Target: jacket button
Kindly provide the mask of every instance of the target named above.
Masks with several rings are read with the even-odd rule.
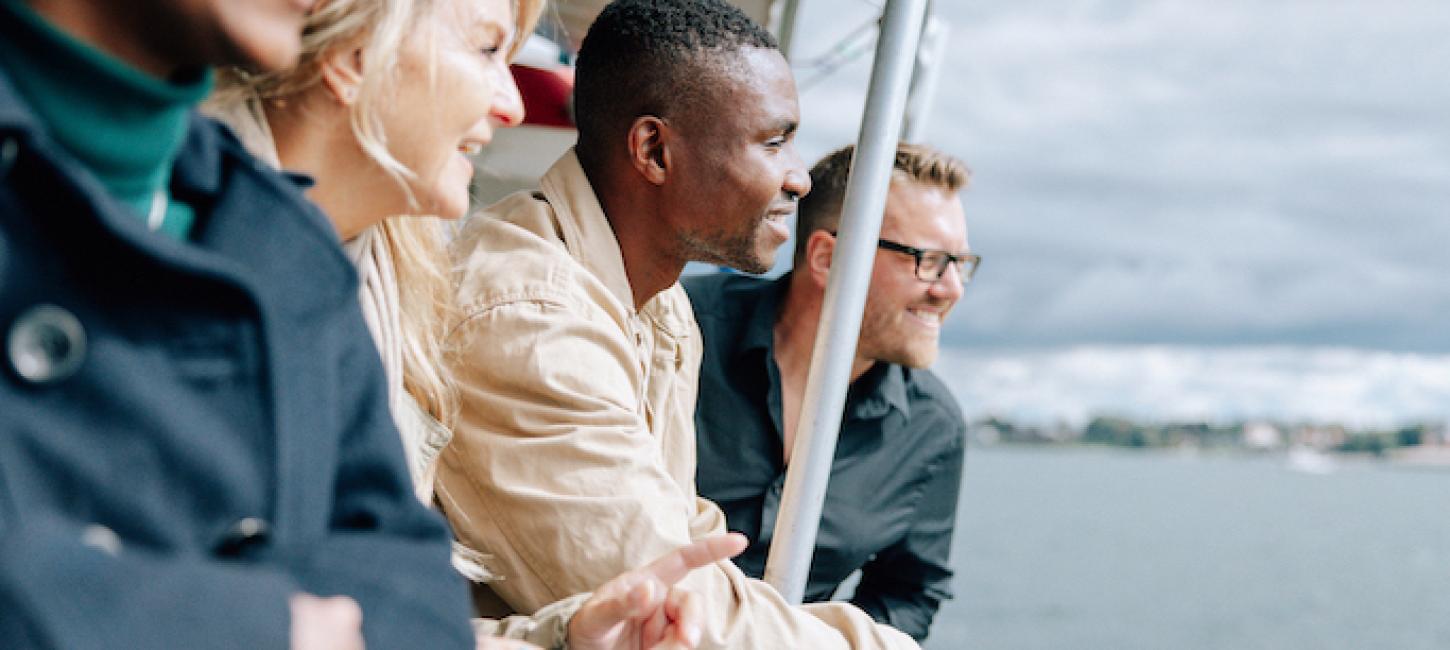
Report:
[[[22,379],[33,384],[46,384],[61,381],[73,375],[81,365],[86,353],[86,335],[78,319],[67,310],[53,305],[38,305],[24,312],[10,327],[7,339],[7,350],[10,363]]]
[[[266,520],[254,517],[245,517],[235,522],[229,527],[216,548],[216,552],[221,555],[230,556],[240,555],[248,546],[263,543],[270,537],[270,524]]]
[[[96,549],[113,556],[118,556],[122,547],[121,539],[114,531],[107,527],[97,524],[92,524],[85,527],[82,533],[81,540],[82,544]]]

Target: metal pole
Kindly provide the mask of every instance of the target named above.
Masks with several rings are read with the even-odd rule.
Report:
[[[908,101],[902,136],[902,141],[916,143],[922,142],[944,66],[950,28],[949,24],[929,14],[925,19],[920,47]]]
[[[802,602],[836,444],[870,278],[915,56],[927,0],[888,0],[876,53],[860,135],[844,199],[844,206],[800,415],[765,576],[790,603]]]
[[[780,52],[789,61],[793,59],[792,47],[796,28],[796,21],[799,4],[799,0],[784,0],[782,4],[777,37]]]

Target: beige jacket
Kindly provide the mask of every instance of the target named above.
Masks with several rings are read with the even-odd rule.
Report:
[[[638,567],[693,540],[725,532],[725,520],[718,507],[696,495],[694,411],[701,351],[699,333],[685,291],[677,283],[636,311],[616,238],[574,154],[570,151],[542,178],[539,192],[515,194],[470,220],[454,244],[463,320],[450,337],[455,373],[462,386],[462,411],[453,442],[443,453],[439,473],[439,498],[462,542],[492,557],[492,571],[506,578],[488,585],[504,604],[528,613],[569,594],[594,589],[620,573]],[[910,638],[842,602],[791,607],[770,585],[747,577],[728,560],[693,572],[683,584],[701,596],[709,619],[702,648],[917,648]]]

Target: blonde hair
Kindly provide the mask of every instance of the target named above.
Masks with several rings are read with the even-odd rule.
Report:
[[[249,101],[286,101],[314,88],[322,81],[323,63],[341,47],[358,48],[367,65],[348,114],[351,128],[362,151],[400,184],[411,204],[417,207],[409,184],[417,175],[391,155],[377,108],[389,99],[395,64],[405,38],[436,10],[443,0],[322,0],[308,17],[302,35],[302,52],[295,67],[279,72],[255,74],[240,70],[221,71],[211,103],[218,106]],[[457,411],[457,388],[443,361],[443,338],[454,317],[444,222],[434,216],[398,215],[376,225],[396,271],[399,297],[404,389],[432,416],[451,428]],[[509,0],[515,19],[515,35],[508,53],[510,60],[532,32],[543,8],[544,0]]]
[[[834,231],[838,226],[855,145],[848,145],[828,154],[811,169],[812,191],[801,199],[798,209],[796,236],[796,261],[802,259],[811,233],[817,230]],[[899,143],[894,158],[892,177],[955,194],[968,184],[971,172],[960,159],[929,146],[909,143]]]

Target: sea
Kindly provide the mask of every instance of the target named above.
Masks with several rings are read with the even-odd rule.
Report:
[[[956,598],[943,604],[925,646],[926,650],[987,649],[1237,649],[1450,649],[1450,471],[1409,467],[1373,461],[1339,462],[1331,471],[1299,472],[1281,455],[1220,455],[1075,447],[998,446],[970,446],[953,550]]]

